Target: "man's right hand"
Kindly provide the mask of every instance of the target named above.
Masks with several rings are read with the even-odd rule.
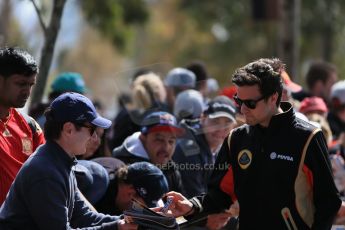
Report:
[[[169,209],[174,217],[177,217],[182,216],[188,214],[188,215],[193,213],[193,204],[185,197],[182,194],[172,191],[170,192],[169,192],[165,195],[167,198],[171,198],[173,199],[172,203],[169,208]]]

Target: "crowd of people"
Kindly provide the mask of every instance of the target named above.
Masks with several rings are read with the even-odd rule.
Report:
[[[168,199],[172,200],[168,213],[176,217],[183,216],[189,221],[188,229],[254,229],[258,228],[277,229],[331,229],[333,224],[345,225],[345,178],[345,81],[338,80],[337,69],[334,65],[324,62],[316,62],[311,65],[306,77],[307,90],[292,81],[280,60],[275,58],[261,58],[237,69],[233,75],[231,85],[215,94],[213,79],[208,74],[205,64],[196,60],[183,67],[175,67],[162,77],[150,70],[139,71],[133,76],[130,92],[124,92],[119,98],[120,110],[112,121],[102,116],[97,102],[93,102],[87,96],[88,89],[81,73],[65,72],[58,75],[52,84],[48,102],[32,105],[28,115],[17,110],[25,105],[35,84],[39,68],[34,58],[26,50],[5,47],[0,50],[0,229],[139,229],[137,223],[129,221],[121,215],[131,207],[132,199],[138,200],[154,210]]]

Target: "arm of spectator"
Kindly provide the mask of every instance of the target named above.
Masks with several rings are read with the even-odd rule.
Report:
[[[97,212],[96,208],[91,204],[79,189],[77,189],[78,193],[81,193],[79,194],[81,198],[81,200],[82,198],[88,207],[89,207],[91,211],[93,211]]]
[[[37,229],[44,229],[57,230],[66,229],[71,230],[75,227],[79,229],[97,230],[98,229],[117,229],[118,225],[118,217],[107,216],[93,212],[89,208],[81,198],[77,192],[75,204],[70,204],[71,207],[66,206],[68,199],[67,195],[68,195],[61,184],[49,178],[47,178],[42,180],[38,181],[31,185],[30,189],[26,193],[25,201],[27,205],[28,211],[34,220],[37,226]],[[78,213],[84,212],[85,216],[81,219],[84,223],[77,225],[72,224],[73,221],[70,222],[72,214],[77,216]],[[91,226],[90,222],[94,223]]]
[[[73,210],[73,214],[72,218],[71,223],[72,226],[76,226],[79,228],[94,226],[99,226],[102,228],[94,228],[97,229],[114,229],[114,226],[116,226],[120,225],[119,221],[119,217],[115,216],[106,215],[101,213],[98,213],[82,194],[79,190],[79,189],[76,188],[75,198]]]

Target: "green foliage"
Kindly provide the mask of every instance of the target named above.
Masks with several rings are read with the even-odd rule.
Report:
[[[309,35],[322,34],[327,27],[331,26],[335,30],[341,29],[345,23],[345,19],[343,16],[345,9],[345,2],[340,0],[317,0],[319,1],[311,0],[304,0],[306,1],[301,1],[303,10],[301,14],[301,28],[305,35]]]
[[[274,32],[276,29],[274,23],[253,22],[251,12],[251,0],[236,1],[238,0],[223,0],[207,1],[189,0],[187,1],[181,1],[181,10],[185,11],[197,24],[200,32],[208,34],[213,37],[213,42],[203,46],[195,47],[198,43],[193,43],[188,49],[201,51],[197,53],[186,50],[184,61],[187,62],[196,57],[205,60],[214,76],[222,83],[229,84],[229,78],[234,69],[242,65],[251,60],[264,56],[272,56],[272,53],[275,53],[275,43],[269,42],[271,40],[275,41]],[[224,40],[220,40],[210,31],[214,30],[215,25],[221,25],[228,34],[228,38]],[[203,52],[206,48],[208,52]]]
[[[181,5],[181,9],[185,10],[201,24],[206,29],[214,23],[217,22],[221,22],[228,27],[234,26],[238,26],[238,24],[242,24],[249,20],[250,20],[251,14],[250,2],[247,0],[240,1],[232,0],[225,0],[205,1],[191,0],[189,1],[182,1]]]
[[[312,0],[301,1],[302,6],[301,19],[301,60],[309,60],[322,59],[334,63],[338,68],[339,74],[339,78],[344,78],[345,72],[345,61],[343,57],[345,52],[344,41],[345,17],[343,16],[345,11],[345,2],[341,0],[320,0],[316,1]]]
[[[108,38],[118,48],[123,50],[125,48],[126,42],[130,36],[131,32],[131,28],[130,25],[137,24],[141,24],[146,22],[148,18],[148,11],[145,3],[141,0],[121,0],[117,1],[113,0],[104,0],[100,1],[88,0],[81,0],[80,3],[84,14],[87,21],[98,30]]]
[[[229,39],[226,41],[216,41],[210,45],[208,56],[212,64],[216,63],[220,67],[225,67],[227,61],[229,66],[237,66],[255,58],[267,56],[269,57],[277,55],[279,25],[278,21],[254,21],[252,15],[252,1],[248,0],[241,1],[231,0],[223,0],[205,1],[191,0],[185,1],[181,0],[180,9],[184,11],[194,19],[200,29],[207,34],[215,23],[220,23],[229,32]],[[300,49],[300,69],[303,63],[312,59],[323,59],[334,63],[340,67],[344,66],[345,62],[343,58],[344,52],[343,38],[345,21],[345,1],[339,0],[301,0],[301,11],[300,20],[301,24]],[[285,4],[289,4],[289,0],[284,0]],[[192,52],[186,52],[187,56]]]
[[[149,15],[147,7],[143,0],[119,0],[119,3],[122,7],[124,12],[123,19],[126,24],[142,24],[147,21]]]

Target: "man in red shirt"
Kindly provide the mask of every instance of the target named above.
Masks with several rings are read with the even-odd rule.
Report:
[[[4,201],[7,193],[13,181],[22,165],[26,160],[35,150],[39,145],[45,142],[43,134],[38,124],[31,118],[18,112],[15,108],[20,108],[24,106],[30,95],[32,87],[35,84],[38,71],[37,63],[31,55],[25,51],[15,48],[0,48],[0,206]]]

